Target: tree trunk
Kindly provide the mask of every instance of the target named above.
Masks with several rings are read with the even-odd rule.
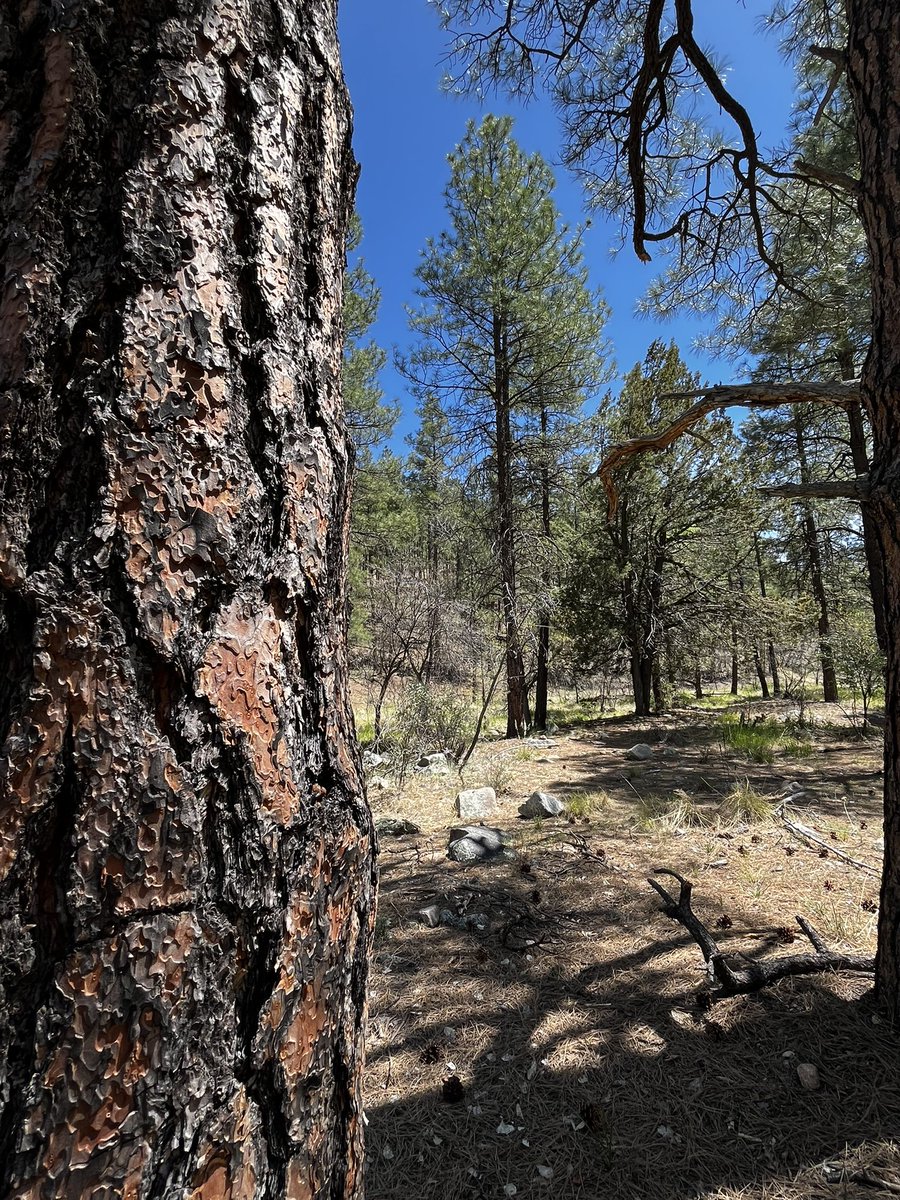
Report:
[[[837,703],[839,698],[831,637],[829,604],[824,581],[824,573],[818,531],[812,509],[808,501],[801,504],[803,533],[810,575],[811,588],[819,610],[817,625],[819,637],[819,648],[824,702]],[[800,407],[794,409],[793,415],[801,483],[810,483]]]
[[[549,648],[550,644],[550,615],[549,606],[545,606],[539,614],[537,632],[537,660],[535,686],[534,727],[538,730],[545,730],[547,725]],[[548,412],[542,395],[540,415],[542,454],[540,477],[542,534],[548,545],[551,537],[550,481],[548,458]]]
[[[878,539],[878,532],[874,516],[868,504],[862,504],[861,511],[864,550],[867,562],[876,636],[880,648],[884,653],[887,643],[887,635],[885,617],[885,590],[883,574],[884,566]],[[857,475],[867,475],[869,470],[869,459],[863,413],[858,402],[846,405],[851,453],[854,469]]]
[[[501,596],[506,652],[507,694],[507,738],[523,737],[529,724],[527,685],[517,607],[517,573],[511,463],[512,442],[505,324],[501,313],[495,312],[493,320],[493,340],[495,379],[495,406],[498,540]]]
[[[879,0],[848,0],[849,36],[847,58],[848,85],[855,111],[861,159],[859,205],[872,262],[872,337],[862,377],[862,391],[874,432],[874,457],[870,473],[873,489],[871,508],[884,570],[886,651],[884,872],[881,891],[876,969],[876,993],[892,1020],[900,1023],[900,140],[900,10]]]
[[[142,1200],[362,1196],[361,1041],[373,881],[372,841],[347,698],[344,577],[349,466],[340,400],[341,282],[353,167],[332,0],[244,5],[211,0],[101,5],[9,0],[0,17],[0,74],[5,86],[0,163],[5,229],[0,307],[0,659],[0,784],[0,1063],[0,1195],[26,1200],[113,1196]]]
[[[777,663],[777,657],[773,640],[769,637],[766,644],[769,668],[772,679],[772,693],[775,698],[780,698],[782,693]],[[758,533],[754,535],[754,548],[757,565],[760,590],[760,595],[764,601],[767,597],[766,584]]]
[[[730,694],[737,697],[739,691],[739,666],[738,643],[738,634],[736,625],[733,620],[731,623],[731,671]]]
[[[694,679],[694,683],[695,699],[702,699],[704,695],[702,684],[702,674],[699,665],[695,666]]]

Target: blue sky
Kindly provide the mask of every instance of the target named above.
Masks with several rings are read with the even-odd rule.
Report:
[[[463,136],[467,120],[488,111],[515,115],[514,135],[527,152],[539,151],[554,167],[558,182],[555,200],[565,219],[573,225],[585,219],[581,187],[557,165],[560,140],[556,116],[547,100],[537,99],[525,108],[496,95],[485,101],[451,96],[440,90],[446,44],[435,11],[423,0],[341,0],[341,34],[345,69],[355,112],[354,148],[362,169],[357,200],[364,231],[363,255],[382,292],[382,304],[373,335],[388,352],[409,345],[405,306],[414,303],[415,268],[426,239],[444,228],[443,190],[448,176],[446,157]],[[763,143],[781,140],[791,103],[791,76],[779,56],[775,39],[757,33],[758,18],[770,7],[770,0],[695,0],[696,28],[701,42],[714,48],[728,66],[730,87],[748,108]],[[607,328],[620,372],[629,369],[656,336],[676,339],[690,365],[712,382],[732,379],[730,364],[712,361],[691,349],[691,342],[701,326],[688,314],[662,325],[635,314],[635,306],[663,260],[642,266],[627,246],[613,257],[618,227],[594,213],[584,241],[593,286],[600,285],[613,312]],[[398,400],[403,410],[394,444],[399,451],[415,420],[403,380],[388,363],[381,380],[388,398]]]

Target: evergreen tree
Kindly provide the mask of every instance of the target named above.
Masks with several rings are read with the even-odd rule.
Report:
[[[540,402],[558,412],[573,412],[597,380],[604,307],[588,289],[580,238],[563,227],[551,196],[555,180],[539,155],[527,156],[511,138],[512,119],[488,116],[478,129],[470,122],[465,138],[450,159],[451,178],[445,194],[450,228],[427,244],[417,271],[423,304],[410,318],[419,342],[404,368],[419,393],[439,396],[460,453],[458,468],[477,471],[489,466],[493,492],[495,549],[507,677],[507,736],[521,736],[530,722],[525,654],[527,627],[519,586],[523,494],[516,483],[522,467],[525,432]]]

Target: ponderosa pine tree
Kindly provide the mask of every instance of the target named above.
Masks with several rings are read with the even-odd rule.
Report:
[[[498,81],[517,91],[530,91],[542,71],[560,106],[567,133],[569,161],[588,179],[597,202],[624,216],[635,253],[643,262],[651,259],[648,247],[677,237],[680,252],[694,258],[697,290],[718,287],[720,279],[750,262],[776,274],[783,271],[776,248],[767,239],[762,207],[769,191],[789,171],[813,184],[851,196],[861,218],[871,270],[870,342],[859,386],[816,385],[707,391],[707,404],[734,404],[750,397],[766,405],[791,396],[842,404],[861,397],[873,429],[874,455],[867,479],[851,491],[866,494],[883,562],[886,652],[885,857],[879,916],[876,992],[891,1017],[900,1019],[900,394],[900,7],[877,0],[820,0],[814,5],[784,4],[788,19],[803,18],[804,43],[845,77],[854,117],[858,172],[836,175],[764,154],[750,113],[733,94],[704,47],[691,0],[573,0],[528,0],[513,7],[498,0],[439,0],[445,26],[461,30],[453,39],[469,87]],[[710,132],[698,116],[698,91],[707,96],[733,136]],[[825,110],[830,101],[826,86],[818,101]]]
[[[362,1196],[361,1041],[373,886],[373,846],[346,693],[344,580],[349,464],[341,400],[341,283],[354,170],[333,0],[245,5],[216,0],[61,5],[36,0],[5,5],[0,15],[2,271],[0,310],[0,660],[0,1196],[22,1200],[335,1197]]]
[[[522,432],[540,396],[558,409],[573,410],[596,379],[604,306],[588,289],[579,236],[565,230],[552,199],[553,175],[539,155],[526,156],[512,138],[512,119],[487,116],[479,128],[470,122],[465,138],[450,159],[451,178],[445,193],[450,229],[428,243],[417,271],[423,307],[411,314],[411,326],[419,342],[403,368],[418,392],[438,396],[459,445],[463,445],[472,465],[490,463],[494,494],[497,576],[506,660],[508,737],[522,736],[530,722],[529,683],[525,656],[527,629],[521,608],[519,548],[520,504],[514,479],[521,457]]]

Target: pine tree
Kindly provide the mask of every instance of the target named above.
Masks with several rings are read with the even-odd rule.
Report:
[[[411,326],[419,341],[404,368],[418,391],[439,396],[464,464],[474,471],[489,466],[493,489],[495,549],[507,677],[507,736],[521,736],[530,722],[526,665],[527,624],[519,586],[522,495],[516,480],[522,465],[524,434],[540,400],[559,411],[572,411],[597,379],[599,343],[605,309],[588,289],[580,238],[563,227],[551,196],[555,180],[540,156],[527,156],[511,138],[512,119],[487,116],[479,129],[470,123],[465,138],[450,159],[451,178],[445,194],[450,228],[427,244],[417,271],[423,305],[411,315]]]

